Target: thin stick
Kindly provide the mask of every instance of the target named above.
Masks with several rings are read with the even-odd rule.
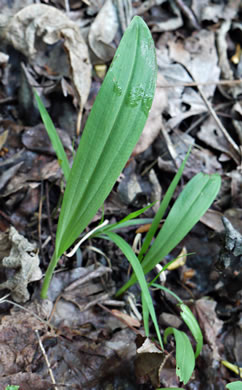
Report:
[[[229,142],[236,153],[236,155],[234,155],[234,158],[239,165],[240,163],[240,151],[239,147],[234,141],[225,128],[217,115],[211,104],[208,100],[203,92],[199,86],[197,86],[198,89],[200,94],[206,105],[212,116],[228,142]]]
[[[30,314],[40,321],[42,323],[49,327],[53,328],[53,326],[39,316],[37,314],[21,305],[8,299],[7,299],[10,294],[8,294],[1,298],[0,299],[0,304],[3,303],[8,303],[13,305]]]
[[[180,8],[182,12],[189,20],[194,29],[199,30],[201,29],[201,26],[200,26],[196,17],[192,10],[185,4],[183,0],[175,0],[176,5]]]
[[[213,118],[227,140],[235,151],[232,156],[237,164],[240,164],[241,156],[240,148],[239,147],[234,141],[227,131],[218,117],[210,102],[208,100],[202,90],[199,84],[196,85],[196,86],[204,102]],[[195,79],[193,75],[189,69],[185,66],[186,69],[188,73],[189,73],[193,80],[195,80]]]
[[[240,80],[220,80],[216,81],[200,82],[189,82],[185,83],[167,84],[163,84],[157,86],[160,88],[166,88],[185,87],[198,87],[200,84],[200,86],[219,85],[238,85],[242,83],[242,79],[238,79]]]
[[[42,342],[37,329],[35,331],[39,344],[41,350],[43,355],[46,362],[46,363],[51,380],[54,386],[54,389],[57,390],[58,390],[58,386],[57,388],[56,383],[53,373],[53,372],[50,365],[47,354],[46,353]]]

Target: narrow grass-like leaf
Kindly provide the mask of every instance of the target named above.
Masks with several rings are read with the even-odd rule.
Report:
[[[193,350],[189,339],[187,335],[183,332],[171,327],[170,327],[165,330],[164,335],[164,342],[167,343],[167,338],[170,334],[174,334],[175,339],[176,343],[176,374],[185,385],[189,380],[193,372],[195,365],[195,359]]]
[[[112,231],[114,232],[121,229],[133,226],[136,226],[148,224],[152,223],[152,219],[150,218],[138,218],[140,219],[135,219],[127,221],[121,222],[121,221],[117,223],[111,224],[100,228],[92,237],[98,237],[102,234],[104,234],[107,232]]]
[[[184,257],[184,255],[181,255],[165,264],[159,272],[154,278],[150,283],[149,281],[149,286],[153,285],[158,278],[160,277],[161,273],[165,271],[168,268],[175,262],[179,259]],[[190,252],[192,253],[187,253],[186,256],[188,256],[196,253],[194,252]],[[182,304],[182,300],[180,300],[181,302]],[[177,297],[178,299],[180,298],[178,297]]]
[[[159,388],[155,390],[179,390],[183,389],[186,390],[183,388],[179,388],[174,387],[170,388]]]
[[[94,237],[99,233],[103,233],[102,234],[109,231],[114,231],[121,228],[131,226],[137,224],[137,225],[151,223],[153,219],[136,219],[136,217],[137,217],[143,213],[155,204],[155,201],[147,206],[134,212],[132,212],[127,216],[118,222],[116,223],[110,224],[98,230]]]
[[[148,285],[153,287],[158,288],[165,291],[174,297],[179,303],[181,310],[182,310],[180,314],[182,318],[190,330],[193,336],[197,343],[195,355],[195,357],[198,357],[202,349],[203,345],[203,338],[201,330],[197,321],[193,314],[187,305],[186,306],[183,302],[174,292],[163,286],[152,282]]]
[[[210,206],[214,200],[220,188],[221,182],[220,176],[216,174],[210,175],[199,173],[188,182],[181,193],[170,211],[162,228],[156,238],[150,249],[145,256],[142,262],[142,266],[145,274],[154,268],[169,252],[175,248],[177,244],[181,241],[197,222]],[[136,278],[133,274],[130,279],[118,292],[120,295],[120,291],[124,292],[128,288],[136,282]]]
[[[142,314],[143,320],[145,332],[146,337],[149,337],[149,307],[148,309],[147,303],[144,297],[143,293],[141,293],[142,312]]]
[[[107,237],[110,239],[119,247],[127,259],[130,263],[134,271],[140,286],[143,295],[143,299],[146,301],[147,309],[148,309],[154,325],[158,339],[163,350],[163,345],[156,316],[152,300],[142,268],[138,258],[134,253],[132,249],[129,245],[125,240],[115,233],[108,232]]]
[[[230,383],[225,386],[227,389],[232,390],[242,390],[242,381],[236,381],[231,383]]]
[[[149,29],[142,19],[136,15],[127,29],[121,41],[109,70],[101,87],[86,124],[74,161],[67,184],[59,219],[56,238],[56,249],[57,257],[61,256],[80,234],[89,223],[110,192],[118,176],[124,167],[138,139],[145,124],[153,99],[156,81],[156,64],[154,44]]]
[[[180,305],[181,310],[182,310],[180,314],[182,318],[190,330],[197,343],[196,348],[195,357],[196,359],[199,355],[202,349],[203,345],[203,336],[201,330],[197,321],[190,309],[189,307],[184,304]]]
[[[171,295],[181,304],[183,304],[183,302],[179,297],[179,296],[172,291],[166,287],[155,283],[151,282],[151,286],[162,290],[165,291]]]
[[[58,161],[63,171],[65,179],[67,180],[69,176],[70,172],[70,167],[68,159],[63,147],[62,143],[54,125],[44,105],[38,95],[36,91],[34,89],[34,93],[35,97],[41,117],[44,124],[54,150],[55,150],[56,154],[58,158]]]
[[[171,183],[160,205],[159,209],[154,218],[151,226],[145,238],[138,257],[142,261],[143,256],[146,252],[159,226],[160,222],[163,217],[172,197],[184,170],[185,166],[191,150],[191,148],[190,148],[186,155],[186,156]]]

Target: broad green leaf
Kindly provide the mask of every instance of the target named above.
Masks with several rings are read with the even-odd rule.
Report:
[[[142,266],[145,272],[146,273],[153,269],[156,264],[164,258],[164,252],[169,253],[186,235],[199,220],[211,205],[217,195],[220,188],[221,180],[220,176],[216,174],[210,175],[199,173],[190,180],[184,188],[171,210],[165,222],[154,243],[142,262]]]
[[[226,388],[230,390],[242,390],[242,381],[236,381],[231,383],[230,383],[226,385]]]
[[[142,262],[142,266],[145,274],[151,270],[169,253],[173,250],[199,220],[213,202],[220,188],[221,180],[220,176],[216,174],[210,175],[199,173],[188,182],[181,193],[170,211],[162,228],[156,238],[150,249],[145,256]],[[136,282],[136,278],[133,274],[130,279],[122,288],[122,292],[123,292]],[[121,290],[118,291],[119,295]]]
[[[182,303],[180,306],[181,310],[182,310],[180,314],[182,318],[190,330],[197,343],[196,348],[195,357],[196,359],[199,355],[202,349],[203,345],[203,336],[201,330],[197,321],[190,309],[189,307]]]
[[[121,250],[130,263],[134,271],[140,286],[142,293],[142,298],[146,303],[145,311],[148,309],[154,325],[158,339],[163,350],[163,345],[156,316],[152,300],[142,268],[138,258],[134,253],[132,249],[129,245],[125,240],[115,233],[108,232],[107,237],[113,241]]]
[[[183,332],[171,327],[170,327],[165,330],[164,335],[164,342],[167,343],[167,338],[170,334],[174,334],[175,339],[176,343],[176,374],[185,385],[189,380],[193,372],[195,365],[195,359],[193,350],[191,344],[187,335]]]
[[[34,89],[34,93],[35,97],[41,117],[44,124],[54,150],[55,150],[56,154],[58,158],[58,161],[63,171],[65,179],[67,180],[69,176],[70,170],[69,162],[68,160],[61,141],[59,136],[53,123],[44,105],[35,90]]]
[[[186,155],[186,156],[171,183],[160,205],[159,209],[154,218],[151,227],[146,235],[138,257],[141,261],[142,260],[143,256],[146,252],[159,226],[160,222],[163,217],[172,197],[184,170],[185,166],[191,150],[191,148],[190,148]]]
[[[149,30],[144,21],[139,17],[135,16],[126,31],[121,41],[109,70],[102,85],[87,121],[74,161],[67,184],[59,219],[56,238],[56,256],[60,257],[72,244],[89,223],[110,192],[117,178],[124,167],[144,127],[153,99],[156,81],[156,61],[154,44]]]

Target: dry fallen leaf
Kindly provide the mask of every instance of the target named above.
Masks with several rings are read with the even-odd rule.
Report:
[[[76,90],[77,95],[73,101],[83,107],[87,99],[89,93],[91,81],[91,68],[87,46],[80,32],[79,27],[66,16],[66,14],[51,6],[42,4],[32,4],[22,9],[14,15],[11,19],[7,21],[1,32],[1,37],[4,39],[16,49],[25,55],[29,61],[42,67],[47,66],[56,74],[69,76],[72,80]],[[58,58],[58,62],[54,65],[58,68],[54,69],[48,65],[48,58],[45,54],[47,50],[48,46],[56,47],[58,42],[61,46],[61,51],[65,57]],[[43,41],[45,44],[43,48]]]
[[[144,383],[150,380],[152,385],[156,387],[160,385],[160,371],[162,366],[163,368],[163,363],[165,358],[165,354],[155,346],[156,345],[149,340],[151,339],[146,338],[142,345],[137,349],[137,354],[135,362],[135,372],[138,379],[140,383]],[[137,343],[139,343],[140,335],[137,339]]]
[[[221,342],[217,339],[221,331],[223,326],[223,322],[218,318],[215,310],[217,302],[204,298],[203,298],[196,301],[195,305],[199,320],[199,323],[203,331],[204,336],[212,351],[213,357],[214,360],[219,361],[220,357],[219,349],[221,346]]]
[[[117,11],[115,6],[111,0],[106,0],[103,6],[95,19],[91,25],[88,37],[88,40],[90,47],[99,60],[101,60],[105,62],[109,61],[113,58],[115,51],[115,47],[111,46],[111,44],[117,32],[119,24],[118,23]]]
[[[41,279],[42,273],[39,267],[39,258],[34,244],[31,244],[28,240],[18,233],[14,227],[10,227],[7,240],[8,238],[10,249],[9,254],[0,259],[1,265],[5,270],[7,280],[0,284],[0,289],[7,289],[11,291],[11,295],[14,300],[18,302],[26,302],[30,296],[27,287],[30,282],[36,281]],[[6,233],[2,233],[0,234],[6,237]],[[13,269],[15,273],[11,273]]]
[[[140,321],[135,318],[134,318],[127,314],[120,311],[121,310],[114,309],[113,308],[112,313],[116,318],[118,318],[128,326],[131,327],[138,327],[138,329],[141,325]]]
[[[0,135],[0,151],[6,142],[8,135],[8,130],[6,130],[1,134]]]

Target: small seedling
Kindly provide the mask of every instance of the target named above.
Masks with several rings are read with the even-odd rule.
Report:
[[[55,250],[45,276],[42,291],[42,297],[46,297],[50,280],[60,257],[74,242],[88,225],[107,197],[126,163],[134,147],[138,140],[147,119],[154,95],[157,70],[154,44],[149,29],[140,17],[134,17],[123,37],[96,99],[82,135],[71,170],[59,137],[51,120],[36,93],[35,95],[40,112],[53,146],[56,152],[67,182],[57,228]]]
[[[37,94],[35,94],[39,110],[67,182],[57,228],[55,250],[45,276],[41,295],[45,299],[53,272],[59,259],[74,242],[88,225],[105,200],[126,163],[140,135],[146,121],[153,99],[156,81],[156,61],[154,44],[149,29],[141,18],[136,15],[124,35],[97,97],[86,125],[71,168],[56,130],[46,110]],[[115,231],[122,227],[147,221],[137,218],[145,209],[132,213],[116,224],[103,225],[93,231],[93,236],[113,241],[121,250],[132,266],[134,272],[130,279],[115,295],[120,296],[131,286],[138,281],[141,289],[143,317],[146,335],[149,336],[149,315],[152,319],[162,350],[163,344],[149,288],[152,284],[164,290],[165,287],[152,283],[147,283],[145,275],[169,254],[200,219],[213,202],[219,190],[221,181],[219,176],[200,173],[189,181],[172,207],[161,230],[157,233],[160,222],[165,213],[180,179],[188,157],[189,152],[170,185],[157,213],[145,238],[138,257],[133,251],[131,246]],[[202,335],[198,323],[189,308],[176,296],[181,309],[181,316],[189,328],[197,344],[195,354],[186,333],[170,327],[165,330],[164,337],[165,343],[170,334],[174,335],[176,344],[177,374],[185,385],[192,375],[196,359],[202,348]]]

